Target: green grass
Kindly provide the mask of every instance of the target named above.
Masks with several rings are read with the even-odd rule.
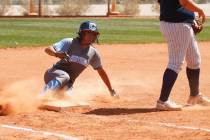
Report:
[[[77,35],[78,29],[81,22],[87,20],[91,20],[97,22],[99,29],[101,34],[99,40],[101,44],[126,44],[149,43],[155,43],[164,42],[162,35],[159,30],[159,23],[158,19],[126,19],[128,18],[122,19],[100,19],[74,18],[70,18],[60,19],[56,18],[46,19],[30,19],[14,18],[10,19],[6,18],[2,18],[0,21],[0,48],[7,47],[17,47],[26,46],[30,47],[37,46],[49,45],[60,40],[60,39],[68,37],[76,37]],[[208,20],[202,33],[198,35],[198,39],[202,41],[206,41],[210,40],[210,20]]]

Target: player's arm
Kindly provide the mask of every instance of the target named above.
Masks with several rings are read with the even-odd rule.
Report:
[[[202,22],[204,23],[206,19],[206,17],[202,8],[199,7],[196,3],[191,0],[179,0],[180,4],[185,8],[193,12],[197,12],[200,18],[201,17],[202,18]]]
[[[49,55],[52,56],[56,56],[56,52],[52,46],[45,48],[45,52]]]
[[[57,57],[61,59],[65,58],[66,57],[65,53],[60,52],[56,52],[53,46],[49,46],[51,47],[47,47],[45,50],[45,51],[48,55]]]
[[[103,81],[106,85],[110,92],[112,89],[112,87],[108,76],[106,72],[103,68],[98,68],[97,71]]]
[[[111,96],[119,98],[119,96],[112,87],[108,76],[105,70],[101,67],[102,68],[98,68],[97,71],[103,81],[107,87],[111,95]]]
[[[73,40],[73,38],[66,38],[54,44],[53,45],[46,48],[45,51],[48,55],[57,57],[61,59],[68,57],[67,51]]]
[[[108,76],[106,72],[103,68],[102,64],[101,63],[101,59],[99,53],[98,54],[97,50],[95,50],[95,54],[92,59],[91,58],[90,65],[95,69],[93,70],[97,70],[98,73],[103,81],[107,87],[111,95],[112,96],[116,98],[119,98],[119,96],[112,87]]]

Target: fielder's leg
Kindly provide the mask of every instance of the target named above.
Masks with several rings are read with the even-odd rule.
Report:
[[[201,94],[199,90],[199,84],[200,68],[201,58],[200,53],[197,42],[195,36],[193,32],[193,30],[191,30],[191,39],[190,44],[187,50],[186,57],[187,66],[186,71],[187,76],[189,84],[190,90],[190,95],[188,101],[187,100],[188,105],[200,104],[203,105],[210,105],[210,99],[202,95]]]
[[[190,91],[190,95],[187,102],[188,105],[193,105],[198,104],[206,106],[209,106],[210,104],[210,99],[209,99],[201,94],[199,90],[199,81],[200,69],[191,69],[187,67],[186,70],[187,75],[189,83]]]
[[[190,35],[189,37],[191,25],[184,23],[175,23],[161,22],[160,25],[161,32],[162,32],[168,44],[168,54],[169,60],[167,68],[163,76],[163,80],[161,92],[159,99],[157,102],[157,109],[164,110],[181,110],[181,106],[177,105],[169,100],[168,99],[170,95],[173,86],[177,78],[178,74],[181,69],[182,64],[183,65],[187,49],[189,45]]]
[[[199,93],[199,81],[200,69],[191,69],[187,67],[186,70],[188,80],[190,89],[190,96],[197,96]]]
[[[197,96],[199,93],[199,81],[200,69],[200,65],[201,61],[200,52],[198,46],[193,30],[191,30],[191,38],[188,49],[187,50],[186,55],[186,59],[187,65],[186,72],[189,84],[190,90],[190,96]]]
[[[188,45],[189,47],[190,35],[190,25],[183,23],[175,23],[161,22],[160,27],[161,31],[165,38],[168,44],[168,56],[169,60],[167,68],[163,76],[163,81],[162,85],[161,94],[159,100],[163,101],[163,102],[168,100],[169,97],[173,86],[177,78],[178,74],[179,73],[184,62],[185,57],[187,50]]]
[[[178,74],[174,71],[170,69],[167,68],[164,73],[163,77],[163,81],[162,85],[161,92],[159,99],[160,100],[164,102],[168,100],[170,94],[173,86],[177,78]]]

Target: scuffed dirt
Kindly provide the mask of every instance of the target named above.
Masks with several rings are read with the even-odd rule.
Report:
[[[130,139],[137,140],[141,139],[148,140],[155,139],[160,140],[178,140],[182,139],[189,140],[198,140],[196,139],[210,140],[210,132],[201,130],[186,129],[163,126],[158,123],[166,123],[210,130],[210,107],[203,108],[201,107],[196,107],[179,111],[158,112],[154,109],[156,101],[159,96],[163,73],[167,64],[167,49],[166,44],[154,44],[122,45],[100,45],[96,46],[102,57],[103,65],[109,76],[114,87],[121,97],[119,100],[115,100],[110,97],[108,91],[97,73],[90,67],[78,78],[75,84],[71,101],[84,101],[91,105],[85,108],[74,108],[58,112],[47,111],[38,109],[41,101],[37,98],[43,87],[43,75],[46,69],[50,67],[57,59],[46,55],[44,52],[44,47],[34,48],[0,49],[1,78],[0,83],[0,100],[2,109],[8,109],[5,116],[0,116],[0,125],[6,124],[9,125],[30,128],[40,131],[47,131],[66,135],[76,137],[80,139],[88,139],[99,140],[104,139],[111,140],[126,140]],[[199,43],[202,59],[200,85],[202,93],[210,98],[210,60],[210,51],[208,42]],[[0,127],[0,139],[8,139],[12,140],[23,139],[29,139],[38,140],[45,139],[56,140],[62,138],[29,132],[21,131]],[[189,95],[188,83],[185,72],[185,64],[172,90],[171,99],[184,106]]]

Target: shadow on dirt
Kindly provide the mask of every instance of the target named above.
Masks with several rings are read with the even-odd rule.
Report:
[[[103,115],[126,115],[130,114],[145,113],[155,112],[159,111],[155,108],[100,108],[98,109],[92,110],[88,112],[87,112],[83,114],[88,114]]]

